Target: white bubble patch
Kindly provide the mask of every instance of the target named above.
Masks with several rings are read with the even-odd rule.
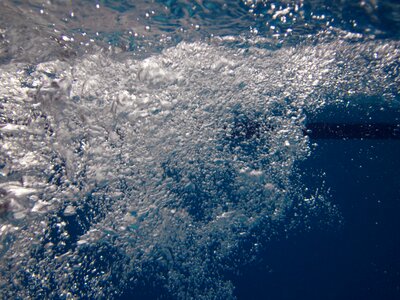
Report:
[[[273,235],[274,224],[282,224],[289,228],[291,221],[286,215],[293,202],[304,197],[296,181],[296,165],[310,155],[309,141],[303,130],[306,114],[332,103],[350,101],[355,97],[376,97],[377,101],[399,103],[399,44],[380,41],[356,43],[339,40],[310,47],[302,46],[271,51],[255,45],[247,48],[225,47],[223,41],[216,40],[208,42],[181,43],[141,61],[124,56],[108,56],[101,52],[62,62],[50,61],[31,66],[16,63],[0,66],[0,95],[2,114],[0,129],[1,139],[0,216],[1,261],[0,298],[18,297],[24,299],[50,298],[75,299],[83,295],[91,299],[116,298],[149,281],[161,286],[176,299],[233,299],[233,285],[223,274],[241,265],[239,254],[254,255],[260,243]],[[283,16],[287,11],[274,12]]]

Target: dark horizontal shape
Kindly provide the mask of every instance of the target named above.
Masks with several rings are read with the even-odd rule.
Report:
[[[360,124],[340,123],[310,123],[306,124],[306,128],[303,132],[307,135],[312,139],[400,139],[400,124],[378,123],[364,123]]]

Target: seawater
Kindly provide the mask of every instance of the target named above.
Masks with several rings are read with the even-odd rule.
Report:
[[[345,1],[335,5],[322,1],[99,1],[33,1],[3,1],[0,5],[0,117],[0,196],[0,296],[9,299],[237,299],[357,298],[367,296],[394,299],[398,296],[398,265],[392,255],[385,261],[366,256],[345,276],[334,268],[351,265],[365,245],[383,247],[382,255],[398,248],[399,237],[368,240],[368,232],[397,226],[394,220],[381,229],[369,220],[358,230],[362,200],[369,196],[375,204],[384,201],[370,185],[376,181],[388,185],[387,202],[398,208],[398,161],[396,157],[397,141],[318,141],[309,137],[306,124],[313,120],[349,122],[399,122],[399,5],[392,1]],[[367,287],[373,280],[363,277],[362,264],[372,265],[385,284]],[[328,251],[341,243],[347,251],[332,253]],[[384,209],[382,219],[395,218]],[[358,214],[349,213],[348,201]],[[361,243],[348,243],[359,238]],[[391,165],[384,157],[391,156]]]

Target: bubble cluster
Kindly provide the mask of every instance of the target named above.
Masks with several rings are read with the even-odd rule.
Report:
[[[223,274],[240,266],[243,253],[257,253],[257,247],[277,232],[273,228],[278,224],[291,225],[287,213],[294,202],[306,198],[296,180],[296,164],[310,154],[309,143],[303,132],[306,115],[336,101],[350,101],[356,96],[375,97],[377,102],[390,101],[398,106],[399,84],[399,46],[394,42],[371,42],[357,43],[341,40],[311,47],[307,46],[270,51],[256,45],[245,48],[226,47],[227,39],[216,39],[209,43],[181,43],[154,56],[141,60],[98,53],[67,61],[48,61],[36,65],[16,64],[3,65],[1,75],[1,190],[3,199],[1,205],[1,296],[5,297],[73,299],[83,293],[91,298],[112,298],[124,294],[133,294],[151,282],[178,299],[233,298],[233,286]]]
[[[325,5],[319,11],[315,5],[324,1],[239,1],[232,4],[221,1],[158,1],[153,5],[130,1],[83,2],[80,10],[72,2],[63,10],[58,10],[57,2],[29,1],[14,6],[5,0],[0,6],[9,15],[0,24],[0,298],[41,299],[76,299],[83,295],[90,299],[138,298],[156,288],[162,296],[178,299],[234,299],[234,287],[229,277],[242,265],[259,259],[257,255],[267,241],[285,232],[319,209],[318,205],[329,207],[327,215],[335,213],[321,192],[310,190],[300,183],[298,164],[312,154],[309,140],[304,129],[308,118],[328,106],[346,109],[344,104],[358,101],[359,105],[389,106],[399,110],[400,64],[399,42],[373,38],[368,31],[349,30],[332,19],[345,20]],[[275,34],[295,42],[276,47]],[[363,1],[368,12],[376,11],[371,2]],[[294,205],[302,206],[293,214]],[[27,21],[38,26],[26,27]]]

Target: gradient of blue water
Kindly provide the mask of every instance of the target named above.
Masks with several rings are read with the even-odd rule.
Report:
[[[297,232],[290,233],[288,238],[279,238],[268,243],[265,250],[261,264],[247,266],[237,271],[238,275],[231,278],[235,284],[237,299],[269,299],[278,300],[301,299],[400,299],[400,219],[398,215],[400,208],[400,141],[386,140],[317,140],[317,146],[308,160],[301,165],[300,169],[306,174],[303,178],[305,186],[318,187],[323,180],[330,191],[331,202],[337,206],[342,215],[341,223],[335,219],[331,225],[321,225],[321,215],[308,223],[310,230],[300,226]],[[316,116],[321,119],[336,119],[341,118],[346,122],[367,122],[366,112],[373,116],[377,121],[399,122],[400,112],[390,109],[383,114],[373,108],[365,109],[357,115],[340,115],[336,109]],[[168,299],[162,287],[153,282],[134,291],[128,291],[121,299]],[[353,19],[364,28],[371,25],[362,12],[349,10],[344,12],[343,19]],[[379,21],[379,28],[386,29],[384,38],[398,39],[398,29],[382,17]],[[177,4],[176,1],[163,1],[172,7]],[[178,18],[183,12],[177,5],[176,13]],[[348,29],[348,24],[344,22],[343,28]],[[385,16],[385,8],[382,8],[382,16]],[[115,9],[125,9],[124,5]]]
[[[317,140],[317,146],[308,160],[299,167],[304,174],[303,183],[307,187],[319,186],[325,180],[325,186],[330,189],[331,202],[337,206],[342,215],[341,223],[335,219],[330,227],[321,220],[321,215],[315,218],[310,218],[307,229],[301,226],[294,232],[271,241],[265,247],[261,264],[246,266],[236,272],[239,273],[231,278],[236,286],[236,296],[240,299],[394,299],[400,299],[400,219],[398,215],[400,208],[400,141],[384,140],[369,141],[353,140]],[[157,282],[146,282],[143,286],[126,292],[122,299],[169,299],[167,294]],[[362,29],[371,25],[362,12],[346,10],[346,6],[341,8],[345,12],[342,20],[355,19]],[[191,14],[190,6],[182,7],[178,1],[159,1],[170,7],[176,19],[183,18],[187,14]],[[375,25],[385,30],[384,38],[398,39],[398,31],[393,22],[386,22],[383,17]],[[135,8],[131,1],[118,1],[104,0],[102,4],[121,13]],[[214,21],[218,20],[218,7],[211,7],[215,15],[199,14],[200,19]],[[318,115],[320,119],[343,117],[334,110],[326,114]],[[157,21],[173,28],[175,24],[173,19],[164,19],[160,17]],[[114,44],[120,43],[120,37],[117,33],[109,38],[108,43]],[[399,112],[393,110],[389,112],[392,121],[400,116]],[[241,32],[245,27],[237,23],[237,28],[229,28],[233,32]],[[362,114],[355,119],[363,121],[367,120]],[[343,29],[348,29],[349,23],[343,22]],[[376,119],[389,117],[389,115],[379,115]],[[345,121],[352,121],[352,116],[347,116]],[[259,22],[259,28],[262,33],[263,23]],[[333,17],[336,10],[331,8]],[[244,7],[240,14],[245,15]]]
[[[338,208],[342,215],[342,220],[333,220],[331,225],[323,224],[330,216],[324,220],[320,214],[308,223],[311,229],[300,228],[286,237],[278,238],[267,243],[261,259],[262,263],[247,266],[237,270],[238,275],[231,278],[236,286],[236,295],[238,299],[271,299],[275,300],[306,299],[389,299],[400,299],[400,236],[398,231],[400,224],[398,214],[400,204],[400,142],[388,140],[327,140],[323,141],[319,140],[318,145],[313,154],[300,168],[309,175],[304,177],[304,184],[310,187],[319,185],[323,179],[330,190],[331,200]],[[162,288],[152,281],[141,289],[126,292],[122,299],[170,299]]]
[[[326,185],[331,188],[331,201],[337,205],[343,216],[343,225],[335,228],[319,228],[317,221],[310,224],[314,228],[307,232],[299,232],[288,238],[273,242],[268,245],[264,256],[265,264],[250,267],[245,269],[242,276],[237,278],[237,294],[239,299],[394,299],[400,299],[400,236],[398,230],[400,223],[398,213],[400,206],[400,141],[327,140],[318,142],[318,146],[311,157],[302,166],[309,174],[306,183],[310,186],[321,180],[316,174],[325,172]]]

